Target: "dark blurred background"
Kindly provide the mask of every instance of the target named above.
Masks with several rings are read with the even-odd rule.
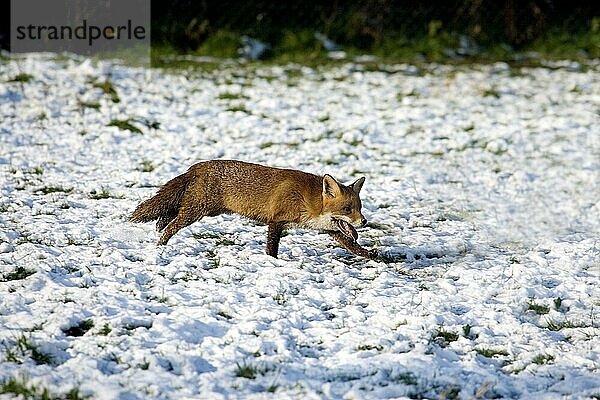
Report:
[[[166,45],[183,52],[194,51],[214,37],[217,42],[235,39],[235,35],[247,35],[275,46],[282,41],[286,32],[321,32],[341,46],[347,46],[366,51],[376,49],[385,44],[387,38],[395,38],[400,41],[429,36],[442,32],[465,37],[483,46],[505,44],[517,50],[549,35],[562,35],[565,40],[600,29],[600,1],[588,0],[441,0],[418,1],[398,0],[338,0],[328,1],[300,0],[283,1],[197,0],[152,0],[152,45]],[[0,45],[6,50],[9,46],[9,26],[10,20],[9,1],[3,0],[0,16]],[[586,49],[582,49],[595,54],[596,49]]]
[[[247,1],[225,0],[219,1],[177,0],[166,1],[156,0],[152,2],[153,37],[158,42],[163,41],[192,48],[198,45],[210,35],[222,29],[244,32],[270,42],[277,41],[283,29],[299,30],[308,29],[322,32],[342,44],[349,44],[364,48],[368,48],[381,42],[385,35],[400,34],[410,36],[427,35],[430,21],[439,21],[444,29],[454,32],[463,33],[483,42],[490,41],[505,42],[512,45],[521,45],[536,39],[549,30],[559,30],[570,32],[589,30],[593,17],[598,15],[600,1],[586,0],[447,0],[412,1],[405,0],[319,1],[310,0],[294,1]]]

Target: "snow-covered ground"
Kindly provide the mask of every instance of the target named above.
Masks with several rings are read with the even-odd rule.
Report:
[[[34,55],[0,62],[0,383],[5,392],[9,378],[60,396],[75,388],[81,395],[102,399],[340,398],[349,399],[420,398],[597,399],[600,395],[600,64],[554,63],[545,68],[514,68],[501,64],[483,66],[391,65],[374,70],[356,63],[318,69],[296,66],[252,66],[230,63],[216,70],[162,71],[133,68],[65,56]],[[328,235],[303,230],[291,231],[281,242],[279,260],[264,255],[266,228],[233,215],[207,218],[178,233],[165,248],[157,248],[154,224],[131,225],[126,219],[138,203],[152,195],[159,186],[197,161],[216,158],[238,159],[335,176],[346,182],[366,176],[361,198],[369,226],[359,231],[361,244],[382,249],[382,261],[364,260],[337,246]]]

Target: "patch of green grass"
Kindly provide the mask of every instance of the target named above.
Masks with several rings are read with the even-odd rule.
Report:
[[[218,311],[216,314],[221,317],[227,319],[225,320],[229,320],[233,319],[233,316],[226,312],[221,310],[222,311]]]
[[[9,82],[13,82],[26,83],[30,82],[33,78],[33,75],[25,73],[20,73],[7,81]]]
[[[248,97],[243,95],[239,93],[223,92],[225,93],[220,93],[217,98],[221,100],[234,100],[247,99]]]
[[[117,91],[112,82],[109,78],[107,78],[102,82],[92,81],[92,85],[94,88],[98,88],[102,90],[102,92],[106,95],[108,95],[113,103],[119,103],[120,101]]]
[[[379,352],[383,350],[383,346],[379,345],[362,344],[358,346],[357,345],[356,350],[361,351],[369,351],[374,350],[379,351]]]
[[[18,364],[22,364],[22,359],[21,361],[22,353],[21,349],[17,346],[10,346],[5,342],[3,342],[5,356],[4,357],[7,362],[10,362]]]
[[[500,92],[497,89],[493,88],[488,88],[486,89],[482,89],[481,91],[481,95],[485,97],[501,98]]]
[[[77,325],[76,325],[63,330],[63,331],[67,336],[78,337],[82,336],[94,326],[94,323],[92,319],[88,319],[80,321]]]
[[[272,147],[275,143],[268,141],[270,142],[266,142],[259,145],[259,147],[262,151],[262,149],[266,149]]]
[[[39,365],[50,364],[53,360],[53,358],[51,354],[43,352],[38,348],[33,345],[27,349],[30,351],[30,357],[35,363]]]
[[[141,163],[139,168],[138,169],[139,171],[144,172],[152,172],[156,168],[152,163],[152,162],[147,160],[143,160]]]
[[[210,266],[207,268],[210,269],[218,268],[220,265],[220,259],[214,251],[210,249],[206,251],[206,255],[207,257],[210,261]]]
[[[71,193],[73,190],[73,188],[66,188],[58,186],[49,186],[38,189],[34,192],[39,192],[44,194],[59,193]]]
[[[282,33],[279,42],[274,44],[273,49],[270,56],[278,62],[287,63],[299,61],[304,63],[325,60],[327,59],[327,53],[320,41],[315,38],[313,31],[304,30],[298,31],[287,30]],[[295,78],[293,75],[289,78]]]
[[[157,301],[157,302],[166,304],[169,300],[168,296],[165,295],[164,287],[163,287],[161,295],[150,295],[148,296],[148,300]],[[186,273],[186,275],[180,280],[186,281],[186,282],[190,280],[188,273]]]
[[[27,170],[26,173],[31,174],[38,175],[42,175],[44,172],[44,168],[41,166],[37,166]]]
[[[216,245],[221,245],[225,246],[238,245],[235,241],[221,235],[211,232],[203,232],[201,233],[193,233],[193,237],[197,239],[215,239],[216,241]]]
[[[540,53],[541,59],[566,59],[579,60],[583,57],[587,57],[592,59],[600,57],[600,46],[597,44],[600,43],[600,17],[596,17],[592,19],[591,30],[578,34],[574,34],[559,30],[550,31],[526,47],[524,51],[534,51]]]
[[[91,109],[99,110],[101,107],[100,103],[96,102],[91,102],[79,101],[79,105],[80,109],[90,108]]]
[[[2,279],[0,279],[0,281],[5,282],[25,279],[30,276],[36,273],[37,271],[25,268],[26,267],[21,266],[17,266],[13,271],[7,274],[3,275]]]
[[[99,335],[106,336],[112,332],[112,330],[111,326],[107,323],[106,322],[98,332]]]
[[[19,245],[27,243],[36,244],[51,245],[54,243],[52,243],[47,236],[42,237],[38,235],[37,236],[31,233],[27,232],[22,232],[20,238],[16,239],[14,243],[15,245]]]
[[[504,350],[499,349],[479,348],[481,349],[475,349],[476,352],[481,355],[488,358],[492,358],[496,356],[508,356],[509,354],[508,352]]]
[[[442,26],[438,24],[440,21],[431,21],[429,27],[429,31],[426,35],[409,37],[402,35],[386,35],[373,53],[381,59],[386,60],[410,61],[414,62],[419,56],[427,61],[443,61],[448,60],[447,49],[457,48],[458,40],[458,35],[453,34],[442,30]]]
[[[418,133],[422,131],[423,129],[423,127],[418,125],[414,125],[410,124],[406,129],[406,135],[410,135]]]
[[[44,121],[48,119],[46,112],[40,112],[34,119],[34,121],[39,122]]]
[[[279,305],[285,305],[288,301],[288,297],[287,297],[285,292],[280,291],[272,295],[272,299]]]
[[[151,120],[144,119],[138,120],[136,121],[141,123],[149,129],[153,129],[155,130],[160,129],[160,122]]]
[[[451,342],[457,341],[459,339],[459,335],[457,333],[445,330],[443,327],[441,327],[437,329],[437,330],[434,334],[433,338],[435,342],[437,342],[440,346],[444,347],[450,343]]]
[[[97,200],[102,199],[106,199],[111,197],[111,195],[108,189],[103,187],[99,193],[94,190],[90,192],[90,198],[93,199]]]
[[[215,243],[218,245],[229,246],[233,245],[237,245],[238,244],[234,241],[230,239],[226,238],[221,238]]]
[[[464,324],[462,328],[463,332],[463,336],[468,337],[470,336],[471,330],[471,325],[469,324]]]
[[[115,353],[113,351],[112,353],[106,356],[105,360],[113,362],[117,364],[121,364],[122,362],[121,358]]]
[[[405,372],[396,376],[390,377],[393,382],[403,383],[402,384],[411,386],[416,385],[418,384],[417,378],[415,374],[411,372]]]
[[[170,299],[166,296],[164,294],[158,298],[157,300],[160,304],[161,303],[167,304],[169,300]],[[191,279],[189,274],[185,274],[187,275],[181,280],[188,281],[193,280]]]
[[[547,322],[547,329],[551,331],[559,331],[563,329],[574,328],[581,328],[585,326],[582,324],[577,324],[567,320],[561,322],[555,321],[548,319]]]
[[[185,54],[173,46],[166,44],[159,45],[153,45],[151,49],[151,66],[154,68],[189,70],[190,69],[197,71],[209,73],[215,70],[222,68],[222,61],[216,58],[213,60],[201,62],[185,57],[179,57]],[[193,54],[197,55],[204,56],[197,51]],[[225,59],[229,57],[221,57]]]
[[[32,332],[39,331],[43,329],[43,323],[40,322],[40,323],[34,325],[27,331]]]
[[[451,385],[445,389],[440,395],[441,400],[442,399],[458,399],[459,397],[460,392],[460,388],[454,385]]]
[[[600,18],[596,17],[592,21],[590,29],[573,32],[558,28],[550,29],[535,41],[516,50],[501,41],[499,37],[481,40],[476,44],[479,50],[469,55],[461,52],[460,43],[466,33],[453,31],[450,26],[444,25],[439,20],[432,20],[424,29],[408,34],[401,31],[390,31],[375,40],[363,41],[366,32],[346,32],[340,45],[347,57],[343,60],[332,60],[320,41],[315,38],[315,29],[303,29],[291,30],[281,26],[276,34],[261,38],[260,34],[254,36],[272,46],[263,56],[264,62],[281,65],[296,63],[308,66],[338,65],[365,53],[376,56],[377,60],[362,63],[366,71],[391,72],[385,69],[386,64],[408,63],[420,65],[426,62],[438,62],[452,64],[467,64],[503,61],[516,66],[541,66],[541,60],[561,60],[568,59],[580,61],[592,60],[600,57]],[[233,59],[238,58],[244,32],[225,29],[209,32],[200,20],[194,20],[186,29],[187,40],[199,44],[190,55],[212,57],[216,59],[197,60],[178,57],[181,53],[172,45],[164,44],[152,47],[152,65],[156,67],[179,68],[192,68],[209,72],[222,66],[221,58]],[[360,30],[361,23],[352,24]],[[297,80],[296,76],[290,75],[291,80]],[[421,69],[414,74],[424,73]],[[257,62],[251,62],[245,65],[253,65]]]
[[[472,326],[469,324],[464,324],[462,328],[462,332],[464,337],[469,339],[473,339],[474,336],[476,336],[476,335],[472,335]]]
[[[193,237],[197,239],[219,239],[221,236],[215,233],[211,232],[204,232],[200,233],[193,233]]]
[[[198,55],[222,58],[234,58],[238,56],[238,50],[241,46],[241,37],[239,34],[225,30],[219,30],[207,38],[197,50],[193,53]]]
[[[553,302],[555,310],[560,311],[562,306],[562,299],[559,297],[557,297],[557,298],[553,300]]]
[[[123,198],[122,196],[118,196],[111,194],[107,187],[102,187],[100,192],[95,191],[97,190],[92,190],[89,195],[91,199],[97,200],[104,199],[113,198],[118,199]]]
[[[539,354],[532,359],[532,363],[538,364],[539,365],[543,365],[548,363],[554,360],[555,358],[554,356],[546,354]]]
[[[1,383],[0,384],[0,394],[10,394],[16,396],[20,398],[29,399],[39,399],[48,400],[52,398],[49,392],[46,388],[42,389],[37,387],[32,384],[28,384],[25,379],[19,379],[12,377],[7,380]]]
[[[226,108],[226,111],[235,112],[243,112],[247,114],[251,114],[251,113],[243,104],[240,104],[236,105],[232,105]]]
[[[16,339],[15,344],[11,347],[5,346],[7,349],[7,360],[16,363],[21,364],[24,357],[30,358],[32,360],[38,365],[52,364],[53,359],[52,355],[41,350],[37,345],[33,343],[30,336],[29,337],[22,334]]]
[[[244,362],[244,363],[240,365],[240,364],[236,362],[236,366],[237,366],[235,373],[236,377],[240,377],[248,379],[255,379],[257,375],[258,371],[258,369],[256,366],[249,363]]]
[[[78,389],[74,388],[62,395],[51,394],[47,388],[39,388],[32,384],[28,384],[25,378],[18,379],[14,377],[12,377],[0,384],[0,394],[7,394],[17,396],[15,397],[31,400],[81,400],[86,399],[80,393]]]
[[[266,388],[266,391],[269,393],[275,393],[279,386],[279,385],[274,383],[270,385]]]
[[[121,120],[113,119],[106,125],[108,126],[112,126],[116,127],[121,130],[127,130],[134,133],[141,134],[143,135],[143,132],[137,127],[132,124],[133,119],[129,118],[131,119]]]
[[[538,304],[531,300],[528,304],[526,311],[532,311],[539,315],[543,315],[549,313],[550,309],[550,307],[543,305]]]

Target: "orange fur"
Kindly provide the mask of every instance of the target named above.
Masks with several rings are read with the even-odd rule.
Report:
[[[367,222],[362,214],[359,193],[365,178],[360,179],[348,186],[342,185],[329,175],[323,177],[297,170],[276,168],[232,160],[212,160],[193,165],[188,171],[166,183],[155,196],[141,203],[129,218],[133,222],[146,222],[157,219],[157,230],[163,232],[158,244],[166,244],[176,232],[205,216],[214,216],[226,213],[235,213],[269,225],[267,253],[276,257],[282,231],[289,226],[295,226],[330,231],[340,230],[339,226],[346,227],[346,233],[354,230],[347,225],[362,226]]]

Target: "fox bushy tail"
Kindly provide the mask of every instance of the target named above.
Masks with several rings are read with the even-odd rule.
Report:
[[[172,219],[176,217],[182,202],[184,194],[190,182],[190,178],[187,173],[174,178],[166,183],[153,197],[141,203],[130,216],[129,221],[134,222],[147,222],[157,220],[157,230],[161,231]]]

